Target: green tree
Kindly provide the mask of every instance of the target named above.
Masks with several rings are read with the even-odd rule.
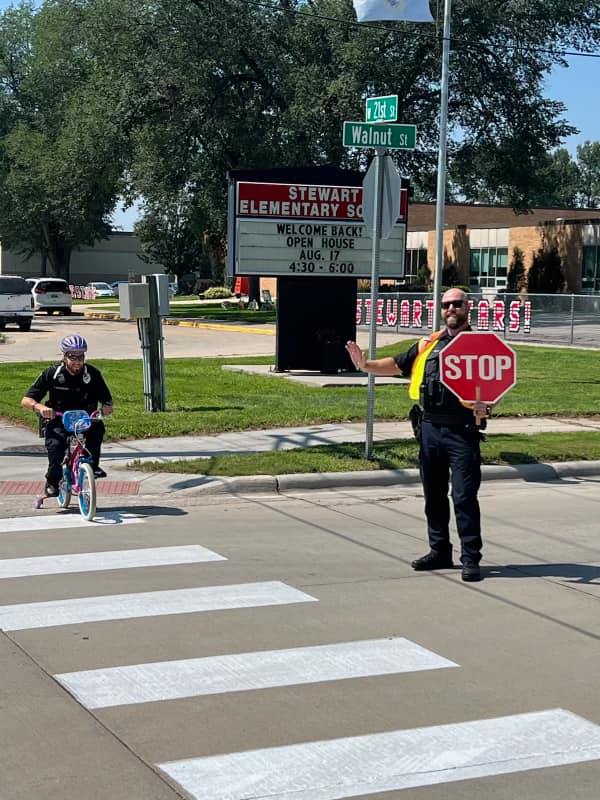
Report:
[[[70,259],[73,249],[82,244],[90,244],[110,233],[110,219],[121,184],[123,165],[118,158],[122,149],[120,125],[111,110],[113,98],[110,89],[94,71],[94,64],[86,40],[85,18],[80,3],[65,0],[52,0],[36,12],[31,2],[9,10],[0,16],[0,128],[3,134],[0,144],[0,237],[5,246],[25,254],[39,251],[46,257],[54,275],[69,279]]]
[[[542,159],[540,167],[535,178],[536,185],[531,194],[531,205],[539,207],[573,207],[577,206],[577,201],[581,178],[580,171],[577,164],[566,148],[558,148]]]
[[[582,145],[577,145],[577,160],[580,176],[580,199],[583,206],[593,208],[600,207],[600,141],[587,141]]]
[[[126,81],[130,92],[129,115],[138,125],[131,189],[154,202],[176,190],[192,192],[210,233],[224,235],[226,211],[226,174],[228,170],[279,166],[332,164],[363,168],[371,153],[346,149],[341,144],[341,122],[363,117],[365,95],[398,93],[400,120],[419,124],[419,148],[394,156],[402,172],[411,176],[425,197],[435,190],[438,139],[440,50],[435,26],[355,24],[350,0],[280,0],[268,5],[231,0],[218,4],[204,0],[157,2],[97,0],[95,6],[112,7],[111,23],[100,35],[116,81]],[[453,185],[471,199],[488,199],[525,207],[537,190],[536,171],[546,165],[547,153],[575,129],[563,119],[564,105],[544,98],[543,80],[555,64],[562,63],[560,48],[571,46],[594,48],[599,12],[596,0],[547,0],[511,0],[509,9],[493,0],[456,0],[453,11],[453,50],[451,64],[449,157]]]
[[[155,198],[144,205],[142,219],[136,224],[135,231],[142,243],[144,260],[162,264],[169,273],[179,276],[194,272],[203,272],[203,226],[193,219],[194,205],[191,197],[178,196]]]
[[[527,287],[527,277],[525,273],[524,252],[516,245],[513,249],[512,258],[509,266],[507,278],[507,291],[513,293],[520,292],[522,289]]]
[[[565,278],[562,268],[561,259],[558,251],[554,248],[547,250],[540,248],[533,258],[532,264],[528,273],[528,289],[529,293],[551,294],[559,293],[563,290],[565,283]]]

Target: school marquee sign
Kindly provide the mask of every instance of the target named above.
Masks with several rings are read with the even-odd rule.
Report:
[[[233,215],[230,202],[230,231],[233,235],[234,275],[280,276],[284,275],[370,277],[372,242],[369,229],[363,219],[363,186],[327,185],[259,182],[239,180],[235,185]],[[381,242],[380,277],[398,278],[404,275],[408,189],[402,188],[397,220],[390,238]]]

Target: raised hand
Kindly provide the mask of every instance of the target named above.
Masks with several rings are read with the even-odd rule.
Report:
[[[348,353],[354,365],[358,370],[365,371],[365,367],[366,359],[364,353],[354,341],[348,341],[345,346]]]

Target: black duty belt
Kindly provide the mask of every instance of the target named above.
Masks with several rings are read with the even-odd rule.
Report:
[[[469,427],[473,426],[473,420],[472,415],[457,415],[447,414],[447,415],[425,411],[423,415],[423,421],[429,422],[433,424],[456,427]]]

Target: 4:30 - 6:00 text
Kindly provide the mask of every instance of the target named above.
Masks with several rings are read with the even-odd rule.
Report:
[[[355,268],[353,263],[349,262],[330,262],[329,264],[310,261],[296,261],[289,264],[289,271],[300,274],[307,273],[312,273],[325,272],[333,274],[352,274]]]

